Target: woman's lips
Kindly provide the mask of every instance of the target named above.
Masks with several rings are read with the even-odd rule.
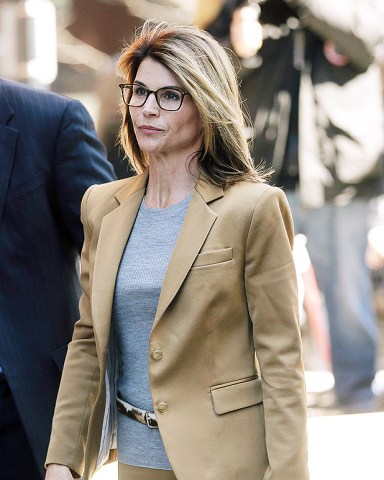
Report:
[[[140,127],[139,125],[139,130],[142,132],[146,134],[154,134],[162,131],[162,130],[153,126],[149,125],[141,125]]]

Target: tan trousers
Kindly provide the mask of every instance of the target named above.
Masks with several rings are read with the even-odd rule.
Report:
[[[168,470],[160,470],[148,468],[136,467],[128,465],[122,463],[118,463],[118,479],[121,480],[177,480],[173,472]]]

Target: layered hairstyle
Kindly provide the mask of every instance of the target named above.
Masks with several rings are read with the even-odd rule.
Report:
[[[132,42],[123,49],[117,65],[119,75],[125,78],[128,83],[134,83],[139,66],[144,59],[151,58],[166,67],[178,80],[183,89],[190,94],[198,110],[203,127],[203,147],[196,153],[198,173],[207,181],[223,187],[244,180],[264,182],[269,174],[260,167],[254,167],[245,133],[245,117],[242,108],[236,73],[229,56],[221,45],[208,33],[193,26],[182,26],[149,20],[137,31]],[[144,172],[148,164],[147,156],[140,148],[135,135],[128,107],[123,105],[123,122],[119,133],[120,142],[133,169],[138,173]]]

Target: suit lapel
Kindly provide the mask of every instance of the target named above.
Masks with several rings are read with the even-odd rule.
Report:
[[[153,327],[154,328],[180,288],[215,221],[217,216],[209,207],[207,203],[222,196],[223,192],[221,188],[199,181],[193,194],[184,222],[169,263],[161,291],[160,297]]]
[[[145,187],[147,179],[146,174],[137,177],[136,181],[130,183],[116,194],[115,196],[121,205],[103,218],[100,232],[95,260],[93,283],[92,304],[94,319],[94,325],[100,341],[108,342],[116,278],[120,262],[128,239],[130,234],[145,191]]]
[[[104,349],[108,342],[115,285],[119,265],[145,191],[147,180],[147,174],[137,176],[137,180],[130,183],[115,195],[121,205],[103,218],[101,227],[95,261],[93,281],[92,306],[94,318],[94,324],[99,340],[104,343],[100,346]],[[169,263],[163,284],[154,323],[154,327],[177,293],[202,246],[217,216],[209,207],[207,203],[223,195],[222,189],[199,181],[193,194],[186,216],[185,220]]]
[[[5,97],[4,92],[0,92],[0,170],[1,171],[0,178],[0,223],[2,218],[4,207],[6,197],[9,185],[14,162],[18,135],[18,129],[5,125],[12,117],[14,113],[7,101]]]

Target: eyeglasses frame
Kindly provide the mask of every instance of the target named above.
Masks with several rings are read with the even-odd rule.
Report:
[[[136,83],[129,84],[125,83],[122,83],[118,85],[121,90],[122,98],[124,103],[127,107],[131,107],[135,108],[144,106],[150,95],[153,93],[155,97],[157,103],[160,109],[166,111],[173,111],[171,112],[179,111],[183,103],[185,96],[190,94],[177,87],[161,87],[155,91],[149,89],[143,85]],[[160,102],[157,96],[158,91],[164,89],[168,89],[178,91],[182,96],[181,100],[180,105],[177,109],[173,110],[166,109],[160,106]],[[147,95],[144,101],[141,105],[130,105],[125,101],[124,94],[124,87],[132,87],[134,86],[141,86],[147,90]]]

